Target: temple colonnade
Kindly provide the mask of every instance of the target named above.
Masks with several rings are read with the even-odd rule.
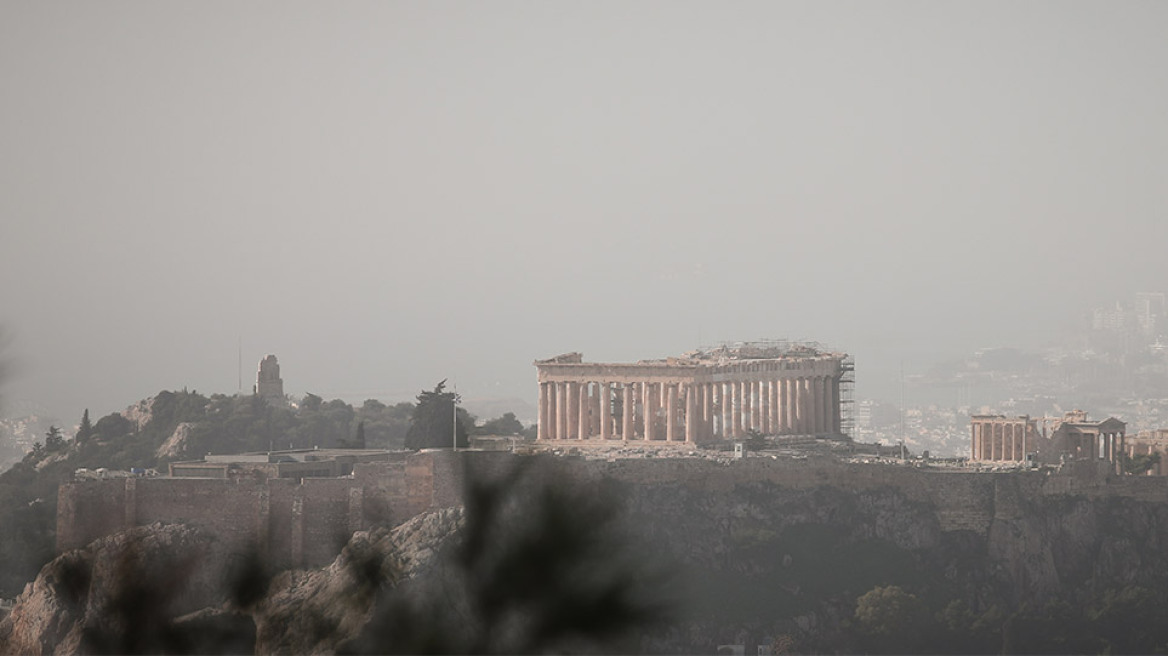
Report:
[[[709,365],[690,362],[640,363],[632,365],[539,361],[539,440],[639,440],[695,443],[709,440],[742,438],[753,432],[765,435],[815,435],[840,433],[840,376],[836,360],[819,358],[803,362],[794,359],[749,361]]]

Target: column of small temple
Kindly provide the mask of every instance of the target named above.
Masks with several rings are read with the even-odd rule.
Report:
[[[971,420],[971,430],[970,457],[974,460],[997,461],[1022,461],[1026,458],[1029,424],[1025,421],[1014,419],[998,419],[986,417],[979,417]]]

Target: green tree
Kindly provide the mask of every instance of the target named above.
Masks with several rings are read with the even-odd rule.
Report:
[[[88,407],[86,408],[83,413],[77,433],[74,439],[79,444],[87,441],[92,435],[94,430],[89,417]]]
[[[445,392],[445,378],[432,391],[424,391],[419,394],[405,442],[406,449],[439,448],[450,447],[452,440],[452,433],[456,435],[457,447],[467,447],[466,415],[460,415],[456,426],[454,417],[459,396],[452,392]]]
[[[857,599],[855,615],[866,641],[863,645],[863,651],[879,653],[907,653],[916,651],[926,615],[923,606],[917,597],[897,585],[875,587]]]
[[[93,434],[106,439],[110,439],[119,438],[134,432],[134,423],[119,413],[112,413],[99,419],[94,425],[93,430]]]
[[[491,435],[513,435],[520,434],[524,429],[522,423],[518,421],[513,413],[507,412],[501,417],[487,421],[481,426],[476,429],[476,434]]]
[[[1130,456],[1121,453],[1121,461],[1123,469],[1126,473],[1136,475],[1144,475],[1161,463],[1161,455],[1158,451],[1153,453]]]
[[[46,438],[44,446],[46,450],[52,452],[62,450],[65,445],[65,441],[59,428],[52,424],[49,429],[45,434]]]

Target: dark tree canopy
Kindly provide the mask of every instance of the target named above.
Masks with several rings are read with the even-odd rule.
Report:
[[[134,424],[128,419],[120,413],[112,413],[99,419],[94,426],[94,434],[106,439],[118,438],[128,434],[134,431]]]
[[[520,434],[524,429],[523,425],[515,416],[513,412],[507,412],[500,417],[486,422],[475,431],[479,434],[488,435],[513,435]]]
[[[459,400],[458,394],[444,391],[446,381],[442,380],[432,391],[423,391],[417,397],[417,403],[413,413],[411,424],[406,436],[405,448],[416,450],[426,448],[443,448],[450,447],[453,439],[452,433],[457,430],[457,447],[464,447],[468,445],[467,436],[466,419],[461,415],[455,430],[454,417],[456,405]]]
[[[51,425],[49,429],[45,434],[46,438],[44,446],[47,451],[58,451],[65,447],[65,441],[60,429],[54,425]]]
[[[82,443],[89,439],[89,438],[94,432],[93,426],[90,420],[88,409],[86,408],[83,413],[75,439],[78,443]]]

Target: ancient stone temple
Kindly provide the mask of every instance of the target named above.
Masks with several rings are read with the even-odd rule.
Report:
[[[1039,434],[1036,420],[1026,416],[1008,417],[1001,415],[973,415],[971,419],[971,456],[972,460],[1021,462],[1026,460],[1027,454],[1037,452]]]
[[[1028,416],[1008,417],[1001,415],[975,415],[971,417],[971,460],[998,462],[1022,462],[1032,458],[1038,462],[1053,463],[1068,459],[1096,459],[1114,462],[1118,471],[1118,461],[1125,452],[1126,424],[1114,417],[1101,421],[1090,421],[1086,412],[1077,410],[1066,413],[1062,418],[1032,418]]]
[[[280,368],[276,356],[268,354],[262,359],[259,364],[255,389],[255,394],[265,399],[270,403],[284,404],[285,400],[283,382],[280,376]]]
[[[750,434],[842,436],[841,405],[841,384],[852,370],[850,357],[845,354],[828,352],[813,346],[780,342],[740,344],[690,352],[680,357],[631,363],[586,363],[578,352],[535,362],[539,385],[538,440],[632,440],[693,443],[745,437]]]

